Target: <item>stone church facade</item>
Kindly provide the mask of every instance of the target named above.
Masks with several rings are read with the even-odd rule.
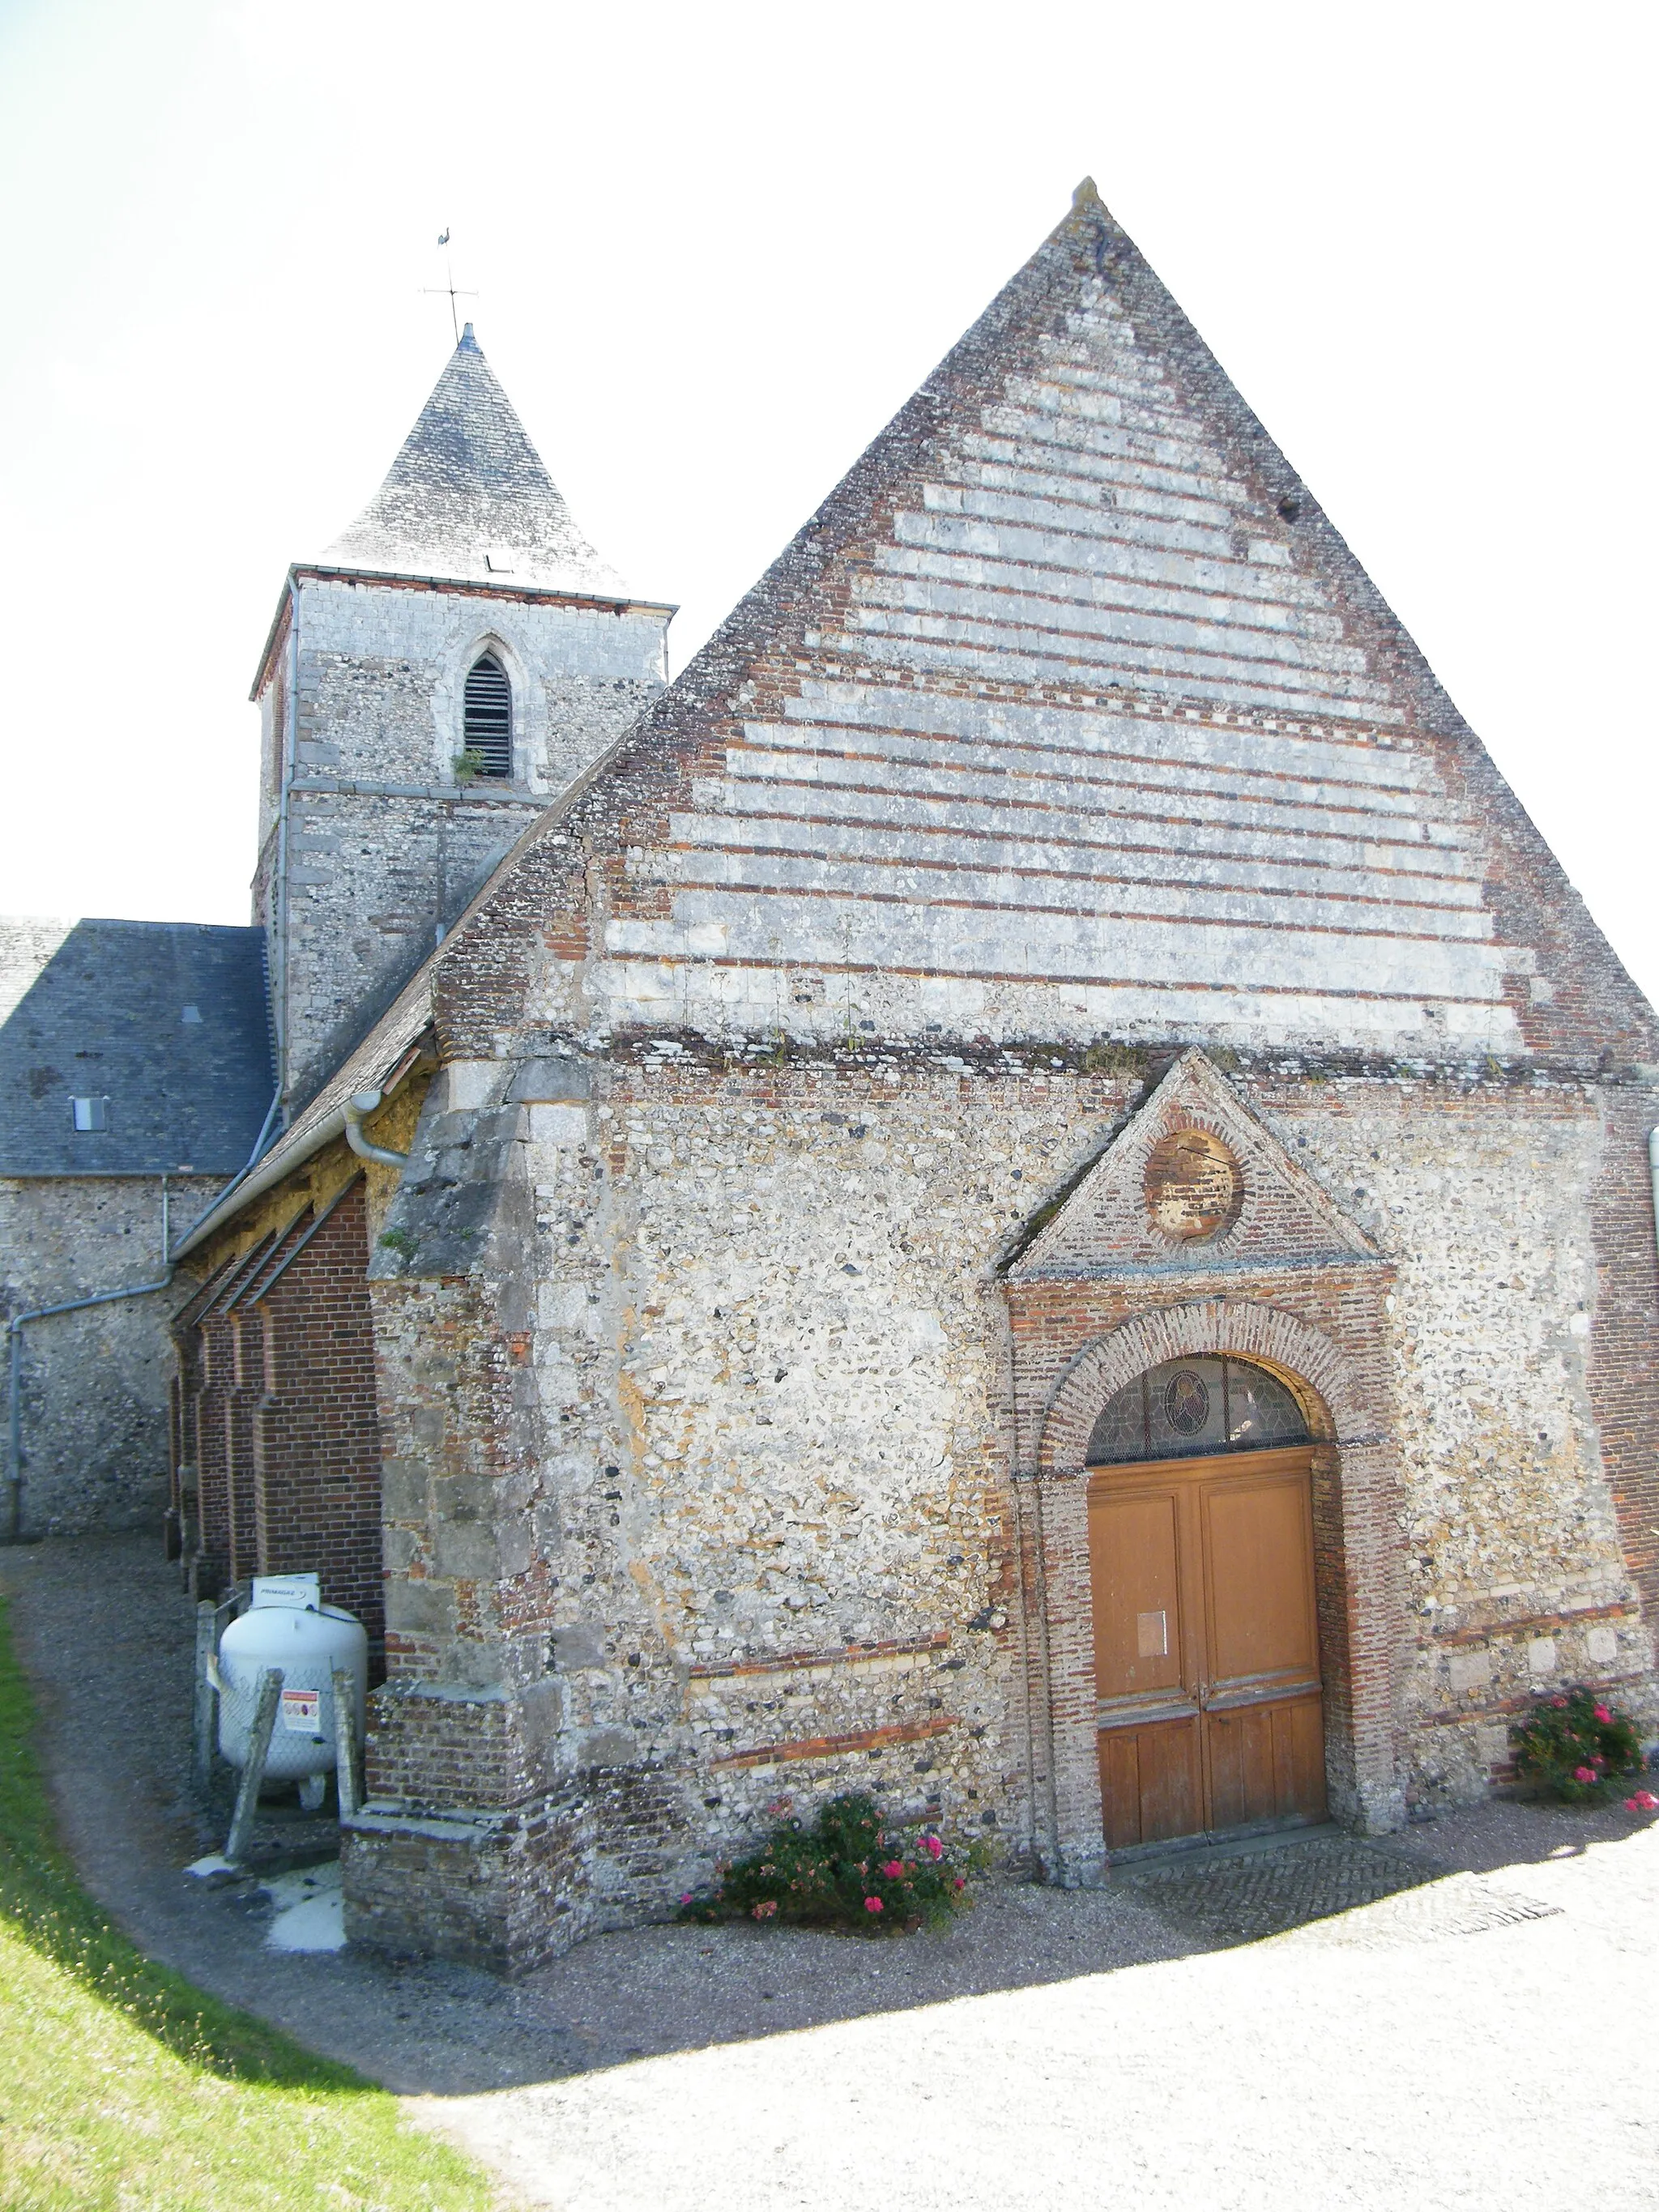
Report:
[[[1122,1850],[1330,1813],[1368,1831],[1480,1794],[1507,1772],[1507,1723],[1542,1683],[1594,1682],[1655,1723],[1659,1306],[1647,1146],[1659,1066],[1656,1021],[1491,762],[1324,515],[1088,185],[1069,213],[675,683],[659,690],[662,609],[585,566],[471,361],[357,532],[294,584],[266,659],[265,904],[291,1087],[283,1135],[186,1243],[177,1424],[199,1580],[316,1565],[376,1636],[367,1803],[346,1836],[348,1928],[356,1938],[521,1966],[601,1926],[666,1910],[775,1808],[851,1787],[990,1839],[1010,1863],[1068,1885],[1098,1882]],[[456,781],[453,708],[488,653],[512,692],[512,770],[499,796]]]

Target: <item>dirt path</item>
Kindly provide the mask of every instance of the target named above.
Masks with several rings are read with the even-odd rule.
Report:
[[[512,1985],[459,1967],[269,1948],[270,1902],[252,1886],[214,1893],[185,1879],[185,1865],[223,1839],[188,1789],[191,1608],[152,1545],[116,1538],[0,1551],[19,1651],[41,1702],[46,1762],[66,1838],[88,1884],[150,1954],[396,2089],[417,2093],[410,2109],[465,2141],[533,2201],[580,2212],[840,2209],[860,2191],[921,2207],[1034,2204],[1081,2180],[1097,2202],[1160,2205],[1492,2204],[1652,2203],[1650,2043],[1657,1835],[1628,1816],[1488,1805],[1376,1847],[1336,1837],[1076,1893],[988,1885],[977,1909],[944,1936],[881,1944],[751,1927],[643,1929],[595,1937],[556,1965]],[[266,1854],[313,1858],[331,1845],[328,1824],[267,1825]]]

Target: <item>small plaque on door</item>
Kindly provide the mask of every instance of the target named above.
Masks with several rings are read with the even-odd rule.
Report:
[[[1139,1612],[1137,1616],[1138,1656],[1143,1658],[1168,1656],[1168,1628],[1166,1610]]]

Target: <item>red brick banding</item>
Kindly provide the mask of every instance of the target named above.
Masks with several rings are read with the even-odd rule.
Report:
[[[724,1754],[709,1760],[712,1767],[748,1767],[804,1759],[829,1758],[878,1749],[887,1746],[920,1741],[943,1734],[962,1724],[960,1717],[945,1716],[925,1722],[876,1728],[848,1735],[793,1740],[741,1753]]]

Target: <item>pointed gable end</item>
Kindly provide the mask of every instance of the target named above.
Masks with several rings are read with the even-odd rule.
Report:
[[[1182,1055],[1131,1121],[1006,1273],[1012,1283],[1161,1273],[1211,1274],[1260,1267],[1384,1264],[1370,1240],[1336,1207],[1316,1180],[1292,1158],[1200,1051],[1192,1048]]]
[[[588,962],[564,1018],[613,1030],[663,1026],[734,1036],[1230,1044],[1440,1060],[1541,1053],[1659,1061],[1653,1018],[1493,766],[1315,501],[1088,184],[1066,217],[861,459],[571,811],[532,833],[601,859],[582,894]],[[478,1012],[480,1036],[521,1017],[498,1000]],[[538,997],[533,954],[520,968],[526,996]]]

